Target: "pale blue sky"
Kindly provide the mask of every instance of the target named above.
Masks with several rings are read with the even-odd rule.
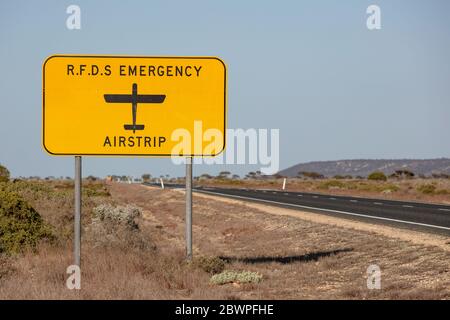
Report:
[[[10,1],[0,3],[0,98],[0,162],[8,167],[14,176],[60,176],[73,175],[73,157],[50,157],[41,148],[41,65],[46,56],[57,53],[153,55],[212,55],[221,57],[228,64],[228,128],[280,128],[280,169],[303,161],[361,158],[422,158],[449,157],[450,120],[450,1],[443,0],[349,1],[316,0],[300,1]],[[130,174],[138,175],[142,173],[183,175],[184,167],[173,165],[169,159],[139,158],[84,158],[84,175]],[[382,30],[370,31],[366,28],[366,8],[371,4],[380,5],[382,15]],[[81,6],[81,30],[68,30],[65,25],[67,8],[71,3]],[[242,174],[259,167],[235,165],[223,167],[197,166],[194,174],[205,172],[214,173],[225,169]]]

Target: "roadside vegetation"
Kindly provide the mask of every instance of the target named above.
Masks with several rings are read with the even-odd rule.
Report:
[[[186,262],[182,248],[166,243],[162,247],[158,227],[150,228],[144,222],[143,216],[144,210],[139,206],[114,199],[110,192],[111,184],[94,177],[89,177],[83,180],[82,207],[82,249],[83,279],[81,291],[71,291],[65,288],[66,269],[72,262],[74,185],[71,179],[10,179],[8,170],[3,166],[0,171],[2,175],[0,186],[0,299],[86,299],[95,298],[106,299],[129,298],[183,298],[191,296],[202,298],[206,289],[210,288],[210,278],[224,271],[227,263],[218,257],[197,255],[192,263]],[[216,298],[227,298],[226,294],[212,291],[205,297]]]
[[[386,175],[382,172],[378,172],[378,171],[370,174],[367,178],[369,180],[382,181],[386,181],[387,179]]]
[[[8,254],[6,255],[16,254],[27,249],[34,249],[39,242],[43,240],[51,241],[54,237],[52,228],[46,223],[35,209],[15,191],[12,191],[8,183],[2,182],[0,185],[0,254]]]
[[[450,204],[450,178],[445,175],[435,175],[431,177],[419,177],[406,170],[399,170],[388,176],[381,172],[374,172],[367,177],[336,176],[328,178],[316,173],[299,173],[299,176],[294,178],[286,178],[286,191],[308,192],[366,197],[429,202]],[[241,187],[252,188],[282,189],[284,177],[278,176],[265,176],[254,174],[249,174],[245,179],[229,178],[225,178],[219,175],[216,177],[206,175],[198,176],[194,183],[198,186]],[[179,183],[185,183],[182,179],[172,181]]]
[[[263,211],[238,202],[206,198],[194,195],[194,258],[192,262],[185,261],[184,232],[184,194],[175,190],[145,187],[139,184],[117,183],[93,177],[84,178],[82,200],[82,275],[81,290],[69,290],[64,286],[67,278],[66,268],[73,263],[72,249],[73,237],[73,183],[72,179],[12,179],[8,176],[0,184],[0,299],[332,299],[449,299],[448,247],[427,243],[395,238],[397,233],[391,232],[393,238],[367,231],[290,216],[279,215],[280,208]],[[441,191],[449,189],[444,179],[387,181],[335,177],[331,179],[296,179],[297,187],[325,192],[358,191],[396,194],[405,191],[404,184],[409,183],[408,190],[427,197],[444,196]],[[252,186],[280,188],[281,176],[267,181],[260,180],[260,173],[256,172],[245,179],[240,179],[229,172],[223,172],[219,179],[203,177],[200,181],[227,186],[232,181]],[[366,290],[366,268],[374,263],[382,267],[382,291]],[[292,189],[294,180],[288,179],[288,190]]]
[[[9,181],[10,173],[8,169],[0,164],[0,182],[5,182]]]

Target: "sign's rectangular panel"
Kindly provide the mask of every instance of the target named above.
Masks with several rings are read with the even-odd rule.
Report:
[[[213,57],[157,57],[56,55],[48,58],[43,64],[43,145],[46,151],[54,155],[90,155],[169,156],[173,155],[190,156],[212,156],[221,152],[225,146],[226,112],[226,66],[220,59]],[[214,148],[207,147],[208,142],[203,140],[203,133],[212,130],[221,134],[221,141],[216,141]],[[181,133],[189,134],[193,141],[184,148],[177,147]]]

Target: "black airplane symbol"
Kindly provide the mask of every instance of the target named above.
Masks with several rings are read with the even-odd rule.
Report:
[[[133,82],[132,87],[132,94],[104,94],[105,102],[110,103],[132,103],[132,114],[133,124],[125,124],[124,127],[125,130],[133,130],[133,134],[137,130],[143,130],[145,126],[142,124],[136,124],[137,106],[138,103],[163,103],[165,99],[166,95],[147,95],[137,94],[137,84]]]

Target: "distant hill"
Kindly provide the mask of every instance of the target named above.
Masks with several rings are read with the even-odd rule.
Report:
[[[348,160],[326,161],[318,161],[298,164],[290,167],[279,172],[280,175],[291,177],[297,176],[299,172],[316,172],[328,177],[339,175],[366,176],[375,171],[381,171],[388,175],[393,173],[396,170],[405,169],[411,171],[417,175],[419,174],[429,176],[434,173],[438,173],[450,174],[450,159],[446,158],[438,159],[399,159],[393,160],[379,159],[375,160],[363,159]]]

